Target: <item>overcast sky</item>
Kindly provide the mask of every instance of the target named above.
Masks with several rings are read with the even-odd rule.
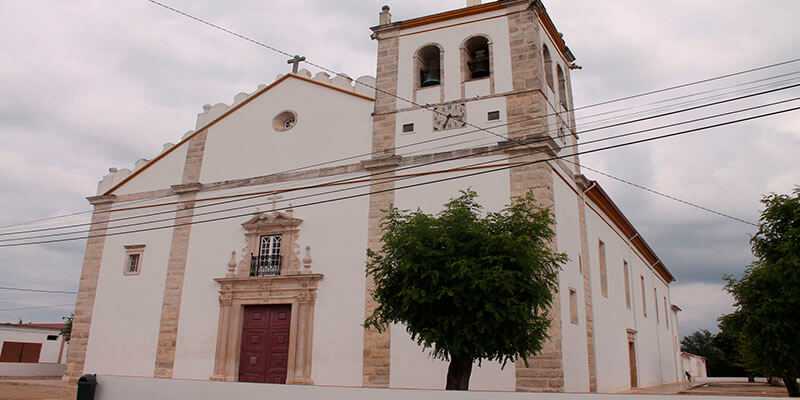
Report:
[[[75,1],[0,2],[0,187],[0,226],[90,209],[85,197],[95,194],[97,182],[111,166],[130,169],[138,158],[153,158],[165,142],[176,142],[192,127],[204,103],[231,103],[235,93],[248,92],[289,70],[286,58],[168,11],[143,0],[113,1]],[[748,1],[738,0],[681,0],[665,2],[573,0],[544,2],[583,70],[571,72],[576,107],[800,57],[796,41],[800,36],[800,2],[793,0]],[[788,192],[800,179],[796,163],[800,149],[800,112],[794,112],[645,144],[584,156],[581,163],[616,176],[748,221],[757,221],[763,193]],[[722,291],[721,274],[740,274],[752,259],[748,241],[754,227],[680,204],[585,170],[587,177],[599,180],[676,277],[671,300],[681,307],[681,334],[701,328],[715,329],[717,315],[731,310],[731,299]],[[383,1],[250,1],[228,2],[168,0],[175,7],[353,77],[375,74],[376,44],[368,38]],[[0,286],[77,291],[85,241],[0,249]],[[681,90],[580,110],[578,122],[588,128],[632,118],[602,113],[619,109],[640,112],[664,105],[664,99],[717,89],[706,97],[753,88],[745,83],[800,71],[800,62]],[[70,304],[66,307],[0,312],[0,321],[56,322],[70,311],[75,296],[0,291],[0,309]],[[585,140],[800,96],[795,88],[670,118],[583,134]],[[462,7],[464,0],[388,2],[395,21]],[[791,107],[796,102],[650,134],[665,133]],[[769,89],[797,83],[795,74],[758,83]],[[83,215],[46,224],[82,221]],[[610,116],[619,117],[612,121],[597,121]]]

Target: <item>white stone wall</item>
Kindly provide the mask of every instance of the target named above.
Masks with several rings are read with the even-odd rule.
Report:
[[[0,325],[0,350],[5,342],[41,343],[42,345],[38,362],[41,363],[55,363],[64,362],[66,355],[66,345],[65,343],[63,353],[61,351],[63,338],[60,334],[60,329],[38,328],[32,327]],[[46,339],[50,335],[57,335],[59,339],[50,341]],[[59,354],[63,354],[62,355],[62,360],[58,360]]]
[[[584,300],[584,287],[583,278],[579,266],[579,259],[581,252],[579,216],[578,211],[578,201],[574,184],[569,184],[571,179],[562,176],[560,169],[553,173],[555,209],[557,251],[568,254],[569,260],[559,274],[559,292],[563,341],[562,346],[564,367],[565,391],[570,392],[589,392],[589,374],[586,329],[586,310]],[[570,302],[570,289],[576,290],[577,299],[578,323],[571,323]]]
[[[507,170],[493,173],[395,191],[395,205],[401,209],[415,210],[418,208],[427,213],[438,213],[445,202],[459,195],[459,191],[470,188],[478,193],[478,202],[488,211],[498,211],[509,203],[509,179]],[[402,325],[396,325],[391,328],[391,347],[390,388],[416,388],[443,389],[446,379],[447,363],[439,360],[432,359],[422,348],[411,341],[410,336]],[[510,363],[502,370],[499,363],[484,361],[481,367],[474,365],[470,383],[470,390],[514,390],[515,384],[514,364]],[[412,172],[432,171],[446,169],[469,163],[484,161],[488,158],[476,158],[459,161],[446,162],[412,170]],[[448,173],[397,182],[399,186],[464,174],[465,172]]]
[[[399,43],[398,78],[398,96],[409,100],[413,99],[414,81],[414,56],[419,48],[435,42],[444,49],[442,68],[443,72],[444,98],[445,102],[461,99],[461,69],[460,47],[466,38],[479,34],[487,35],[492,43],[495,93],[503,93],[512,91],[510,53],[507,17],[488,18],[505,14],[504,9],[492,12],[430,24],[402,31]],[[396,105],[397,109],[405,109],[411,106],[408,102],[398,99]],[[436,95],[434,101],[425,101],[435,105],[439,103],[439,87],[435,86]],[[486,19],[472,23],[475,19]],[[446,30],[436,28],[448,27]],[[426,90],[435,89],[429,86]]]
[[[65,364],[51,363],[22,363],[0,362],[0,377],[60,377],[63,373],[65,368]]]
[[[669,303],[668,286],[650,267],[634,247],[629,246],[627,240],[608,218],[598,212],[599,208],[590,201],[587,210],[587,234],[592,283],[592,293],[595,321],[595,343],[597,359],[598,392],[615,392],[630,388],[627,329],[636,330],[636,352],[639,388],[677,381],[671,329],[666,328],[662,297],[666,294]],[[599,266],[598,240],[605,242],[607,267],[608,297],[601,294],[601,278]],[[626,308],[623,266],[623,261],[630,263],[631,309]],[[643,316],[642,305],[641,280],[644,276],[647,317]],[[659,295],[659,323],[656,319],[653,288],[657,288]]]
[[[317,385],[361,385],[363,331],[365,275],[364,271],[368,196],[359,198],[294,209],[294,216],[303,220],[297,242],[302,260],[306,246],[311,246],[312,271],[325,275],[319,286],[315,314],[312,378]],[[191,232],[179,323],[174,374],[176,378],[208,379],[213,371],[219,310],[218,295],[219,286],[213,279],[225,276],[231,251],[237,251],[237,261],[241,260],[241,250],[245,244],[244,228],[240,225],[251,217],[243,216],[224,221],[194,225]],[[289,200],[296,197],[317,194],[337,188],[322,188],[288,193],[275,205],[281,207],[340,197],[343,193],[329,194],[302,200]],[[202,193],[198,198],[271,190],[309,184],[311,181],[296,181],[273,185],[251,186],[230,190]],[[228,216],[251,212],[258,203],[262,211],[272,210],[272,203],[267,197],[234,203],[237,206],[251,205],[248,209],[212,215],[215,217]],[[209,207],[197,212],[207,212],[233,205]],[[346,194],[366,193],[366,188],[360,188]],[[197,220],[210,218],[213,216],[196,216]],[[340,179],[349,176],[336,176]]]
[[[204,183],[265,175],[349,156],[371,152],[371,121],[372,101],[330,89],[323,88],[313,83],[290,77],[262,94],[210,128],[208,133],[200,181]],[[273,119],[277,114],[287,110],[294,111],[297,115],[296,127],[284,132],[276,132],[273,128]],[[348,160],[337,164],[354,162]]]
[[[370,400],[374,399],[391,400],[405,400],[411,398],[418,400],[582,400],[616,400],[620,398],[620,394],[588,394],[536,393],[462,392],[435,390],[411,390],[333,387],[261,384],[139,378],[99,375],[96,400],[161,400],[205,398],[226,398],[234,399],[267,398],[271,400]],[[653,400],[664,399],[664,395],[624,394],[626,400]],[[681,400],[697,400],[697,395],[670,395],[668,399]],[[732,400],[766,400],[771,398],[763,397],[742,397],[725,397]]]
[[[173,225],[174,212],[164,214],[133,220],[110,222],[108,232],[111,236],[106,237],[99,277],[86,358],[85,372],[139,376],[153,376],[165,281],[172,235],[172,228],[119,235],[112,235],[118,232],[155,226]],[[123,270],[126,259],[125,245],[145,244],[145,248],[140,263],[140,273],[136,275],[124,275]],[[112,213],[112,220],[159,211],[175,211],[175,205],[161,207]],[[134,227],[120,227],[120,225],[157,220],[168,219],[164,222]],[[168,197],[136,204],[140,205],[176,201],[178,197]]]

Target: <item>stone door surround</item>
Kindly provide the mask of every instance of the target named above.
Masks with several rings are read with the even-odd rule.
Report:
[[[241,335],[245,306],[252,305],[281,304],[290,304],[292,311],[291,315],[286,384],[314,384],[311,375],[312,358],[314,311],[318,283],[324,276],[320,274],[299,274],[301,275],[218,278],[214,280],[220,284],[220,312],[214,370],[211,380],[230,381],[237,381],[241,343]]]

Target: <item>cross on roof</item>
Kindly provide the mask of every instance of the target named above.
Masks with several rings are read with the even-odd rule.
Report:
[[[297,55],[295,55],[295,56],[287,61],[288,64],[293,64],[292,69],[292,73],[298,73],[298,69],[299,63],[306,60],[306,57]]]
[[[268,197],[271,198],[272,204],[272,210],[275,211],[277,207],[276,206],[277,201],[283,197],[277,194],[274,194]]]

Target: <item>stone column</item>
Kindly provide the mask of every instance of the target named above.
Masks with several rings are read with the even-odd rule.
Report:
[[[545,136],[550,128],[545,117],[547,110],[541,90],[543,69],[540,51],[538,15],[527,2],[509,8],[508,24],[512,66],[512,83],[515,94],[506,97],[508,121],[512,124],[509,134],[510,144],[529,143],[530,137],[539,134]],[[539,356],[528,360],[528,367],[519,359],[515,365],[517,391],[535,391],[560,392],[564,390],[564,372],[562,342],[562,325],[559,293],[553,293],[553,303],[550,311],[551,325],[548,331],[550,339],[546,341]],[[511,157],[516,157],[511,161],[524,163],[531,162],[537,163],[509,169],[510,197],[519,197],[532,190],[539,206],[549,208],[554,212],[553,172],[548,159],[555,155],[557,150],[551,139],[524,146],[518,146],[506,151]],[[551,250],[558,251],[557,243],[554,238]]]
[[[169,257],[168,261],[160,324],[154,373],[154,377],[163,378],[171,378],[173,374],[179,317],[180,312],[187,257],[194,210],[194,200],[202,186],[199,182],[207,134],[207,130],[203,130],[192,138],[187,144],[187,151],[181,184],[172,186],[173,191],[178,194],[179,202],[176,210]]]
[[[390,171],[399,164],[399,158],[395,157],[396,109],[397,99],[391,95],[397,93],[397,77],[399,50],[399,40],[395,32],[376,32],[378,43],[378,53],[376,81],[377,89],[373,118],[372,141],[373,159],[363,163],[364,167],[372,174]],[[370,328],[364,328],[362,384],[366,387],[388,387],[390,376],[390,351],[391,339],[389,331],[379,332]],[[390,191],[376,193],[381,191],[394,189],[394,183],[385,181],[394,177],[394,171],[371,177],[368,219],[368,247],[374,251],[380,250],[382,231],[380,227],[380,221],[383,216],[382,210],[388,208],[394,201],[394,193]],[[368,276],[366,280],[365,317],[371,315],[377,305],[372,298],[371,293],[374,288],[374,280]]]
[[[589,384],[590,392],[597,392],[596,379],[596,353],[594,340],[593,305],[591,286],[591,270],[589,261],[586,218],[586,197],[585,192],[582,195],[577,197],[580,235],[581,245],[581,269],[583,280],[586,322],[587,354],[589,374]],[[581,175],[576,175],[577,186],[579,190],[585,191],[591,187],[587,180]]]
[[[62,380],[66,382],[75,383],[84,371],[88,341],[92,320],[93,310],[105,241],[111,210],[115,195],[89,197],[89,201],[94,207],[85,253],[79,286],[79,290],[75,305],[71,337],[67,353],[66,366]]]

